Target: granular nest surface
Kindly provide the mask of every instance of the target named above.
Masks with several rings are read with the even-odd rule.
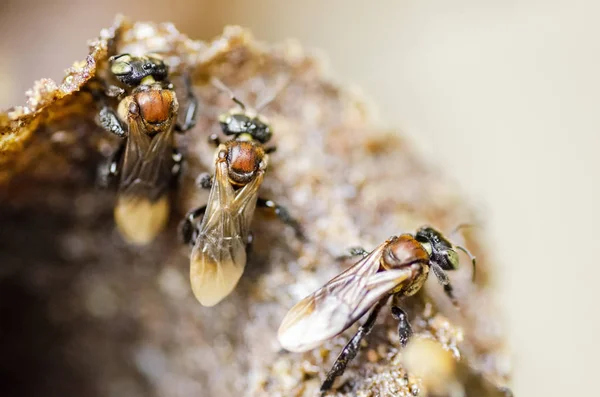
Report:
[[[429,224],[448,232],[459,223],[472,221],[474,216],[455,187],[413,151],[399,133],[379,128],[371,118],[366,101],[328,79],[322,60],[293,42],[273,45],[258,42],[244,28],[229,27],[213,41],[194,41],[180,33],[170,24],[136,23],[120,18],[91,43],[87,59],[72,65],[61,84],[43,78],[27,94],[27,104],[0,112],[0,305],[2,350],[0,388],[9,395],[166,396],[314,396],[335,358],[359,324],[319,348],[303,354],[285,352],[275,338],[280,321],[290,307],[353,262],[336,260],[348,247],[360,245],[370,250],[389,237]],[[200,106],[196,128],[177,138],[188,159],[169,225],[153,243],[143,248],[128,246],[115,231],[112,213],[116,193],[95,187],[96,169],[118,142],[94,123],[97,107],[86,89],[95,79],[105,76],[108,56],[123,52],[162,52],[173,72],[190,71]],[[217,116],[232,106],[229,96],[207,83],[212,76],[220,79],[250,106],[271,95],[282,78],[289,84],[263,112],[271,120],[277,152],[273,153],[260,195],[284,204],[302,223],[308,242],[299,241],[290,229],[257,209],[252,226],[255,238],[246,271],[233,293],[214,308],[203,308],[193,297],[189,283],[189,248],[180,243],[176,228],[186,211],[206,203],[207,193],[195,186],[196,175],[213,169],[214,150],[206,138],[219,130]],[[506,384],[510,372],[500,316],[488,291],[493,269],[473,228],[463,232],[464,243],[479,259],[477,282],[472,284],[469,265],[450,275],[462,310],[454,309],[432,277],[425,290],[403,302],[418,339],[434,339],[457,362],[454,376],[463,396],[501,395],[495,386]],[[430,381],[405,369],[395,322],[385,308],[360,352],[330,393],[341,396],[427,396]]]

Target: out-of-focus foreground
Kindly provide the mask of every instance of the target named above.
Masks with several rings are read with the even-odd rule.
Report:
[[[599,221],[597,175],[600,120],[598,110],[600,88],[597,14],[599,6],[580,2],[433,1],[383,2],[285,2],[268,1],[180,2],[174,5],[150,1],[126,4],[112,0],[103,3],[75,2],[51,5],[41,1],[26,2],[8,1],[0,17],[0,82],[0,107],[22,102],[22,93],[38,77],[60,77],[63,69],[86,54],[84,39],[95,37],[99,29],[110,24],[115,13],[122,12],[139,20],[171,21],[191,37],[210,37],[220,32],[222,25],[238,23],[248,27],[262,40],[278,41],[287,37],[300,39],[305,45],[324,49],[338,75],[361,86],[380,108],[382,123],[401,128],[444,173],[453,177],[476,203],[497,263],[499,292],[508,321],[515,359],[514,389],[517,395],[574,395],[590,389],[598,346],[592,339],[600,331],[597,317],[588,323],[590,303],[598,299],[594,283],[598,278],[598,267],[585,248],[594,246],[595,229]]]

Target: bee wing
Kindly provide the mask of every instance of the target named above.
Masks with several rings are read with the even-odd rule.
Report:
[[[214,306],[229,294],[236,286],[244,270],[246,262],[246,247],[250,224],[258,196],[258,190],[263,178],[263,172],[259,173],[255,179],[236,193],[228,180],[227,173],[227,166],[225,162],[217,162],[214,181],[209,197],[206,211],[200,229],[200,233],[192,251],[190,273],[192,289],[199,302],[205,306]]]
[[[387,244],[385,242],[360,261],[330,281],[321,288],[298,303],[289,311],[283,320],[278,332],[278,338],[282,346],[289,351],[300,352],[309,350],[344,331],[361,317],[378,301],[411,275],[411,271],[407,269],[386,270],[378,273],[382,253]]]
[[[162,196],[167,188],[171,179],[173,136],[173,124],[171,123],[163,130],[151,137],[145,133],[145,127],[139,117],[129,117],[128,122],[128,129],[129,133],[124,154],[120,187],[122,193],[128,195],[135,195],[145,197],[153,201]]]
[[[125,239],[134,244],[147,244],[166,226],[170,209],[169,200],[165,194],[172,177],[172,126],[168,126],[165,130],[159,132],[153,137],[148,136],[144,131],[144,125],[139,118],[129,117],[128,122],[129,137],[126,144],[121,172],[118,201],[115,207],[115,217],[118,228]]]

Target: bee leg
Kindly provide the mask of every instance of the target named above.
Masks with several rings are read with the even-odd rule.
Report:
[[[182,175],[184,160],[183,154],[178,150],[175,146],[172,151],[172,155],[173,165],[171,169],[171,173],[173,178],[173,185],[178,185]]]
[[[270,210],[285,224],[293,228],[298,239],[306,242],[306,238],[299,222],[289,214],[288,210],[284,207],[277,204],[273,201],[260,198],[258,198],[257,202],[257,206],[262,208],[266,208]]]
[[[361,247],[351,247],[349,250],[349,254],[352,256],[365,256],[369,254],[370,253],[363,248]]]
[[[218,134],[214,133],[208,137],[208,142],[216,147],[218,147],[221,143],[220,139]]]
[[[97,182],[99,186],[106,188],[115,184],[119,171],[118,167],[122,157],[125,148],[125,144],[123,141],[119,146],[111,155],[108,159],[101,164],[98,168]]]
[[[197,226],[198,220],[203,217],[207,206],[203,206],[191,211],[187,213],[184,219],[181,223],[179,228],[180,232],[181,239],[184,244],[189,244],[193,246],[198,236],[199,231]]]
[[[183,120],[178,120],[175,126],[176,131],[183,133],[189,130],[195,126],[198,106],[198,102],[196,97],[192,90],[192,86],[189,74],[186,73],[184,77],[184,84],[186,88],[187,92],[187,102],[184,110],[179,113],[184,115]]]
[[[275,146],[271,146],[273,147],[269,147],[265,149],[265,153],[268,154],[270,154],[276,151],[277,149],[277,147]]]
[[[118,98],[125,94],[125,90],[117,86],[104,84],[104,93],[106,96],[114,98]],[[98,98],[97,94],[94,98]]]
[[[212,177],[209,173],[205,172],[200,174],[199,174],[195,181],[196,185],[204,189],[210,189],[212,186],[213,181]]]
[[[431,268],[433,272],[444,289],[445,294],[447,295],[455,307],[459,307],[457,299],[454,295],[452,285],[451,287],[450,281],[447,275],[443,269],[436,264],[432,264]]]
[[[249,256],[252,250],[253,243],[254,239],[253,233],[251,232],[250,231],[246,240],[246,255]]]
[[[363,256],[363,257],[369,254],[370,253],[363,248],[361,247],[352,247],[348,249],[348,253],[346,255],[342,255],[335,258],[340,261],[350,259],[356,256]]]
[[[350,361],[356,356],[360,347],[360,343],[364,337],[370,333],[376,321],[378,314],[389,298],[387,296],[378,302],[363,325],[359,328],[357,332],[344,348],[334,363],[331,369],[328,373],[325,380],[321,386],[320,391],[322,396],[331,388],[336,378],[342,375]]]
[[[97,122],[101,127],[107,131],[112,133],[122,138],[127,136],[126,130],[123,127],[115,111],[111,108],[105,105],[101,107],[97,117]]]
[[[398,329],[400,340],[401,347],[405,347],[407,343],[413,332],[405,311],[396,305],[391,308],[392,317],[399,322]]]
[[[444,291],[451,301],[453,305],[457,308],[459,307],[458,301],[457,300],[453,292],[453,288],[450,283],[443,285]]]

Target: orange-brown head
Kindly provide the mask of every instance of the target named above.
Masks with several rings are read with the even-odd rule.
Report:
[[[260,168],[265,156],[265,152],[261,145],[251,141],[246,141],[232,140],[227,143],[227,153],[226,157],[228,166],[228,175],[230,180],[233,184],[242,186],[247,184],[253,179]]]
[[[429,254],[425,249],[422,244],[417,241],[411,234],[404,234],[400,236],[393,238],[389,243],[382,255],[383,266],[387,269],[397,269],[411,264],[417,262],[423,262],[427,263],[429,260]]]

